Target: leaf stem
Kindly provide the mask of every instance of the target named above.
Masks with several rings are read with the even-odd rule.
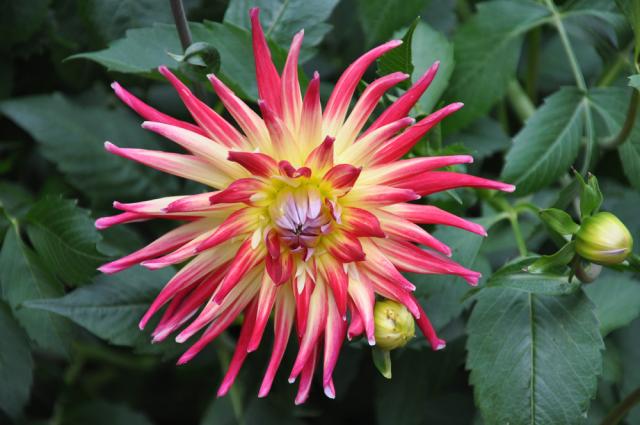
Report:
[[[601,425],[615,425],[619,423],[624,417],[636,404],[640,403],[640,388],[637,388],[618,404],[614,407],[612,411],[605,417],[601,423]]]
[[[536,102],[537,90],[537,81],[540,61],[541,27],[535,27],[530,33],[528,37],[529,42],[528,57],[528,64],[525,84],[527,93],[532,102]]]
[[[517,80],[518,79],[513,79],[508,83],[507,92],[508,99],[515,112],[523,123],[524,122],[535,113],[535,107],[526,92]]]
[[[521,230],[518,220],[518,214],[514,211],[509,214],[509,218],[518,249],[520,255],[523,257],[527,256],[528,252]]]
[[[603,147],[607,149],[613,149],[623,145],[628,138],[632,131],[635,123],[639,104],[640,102],[640,91],[634,88],[631,97],[630,97],[625,120],[622,127],[617,135],[608,140],[603,143]]]
[[[563,23],[561,16],[552,0],[545,0],[548,8],[553,13],[553,20],[568,58],[578,88],[583,91],[587,91],[587,88],[584,77],[580,68]]]
[[[186,16],[182,0],[169,0],[174,20],[177,30],[183,51],[184,52],[192,43],[192,37]],[[204,100],[204,92],[201,86],[196,82],[194,82],[193,89],[197,97]]]

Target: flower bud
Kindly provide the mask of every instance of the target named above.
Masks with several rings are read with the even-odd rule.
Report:
[[[585,218],[579,230],[576,235],[576,243],[575,248],[578,255],[587,260],[598,264],[607,265],[611,265],[620,263],[625,260],[631,252],[633,244],[633,240],[630,233],[626,227],[617,217],[610,213],[606,212],[601,212],[593,216]]]
[[[411,314],[405,306],[397,302],[389,300],[377,301],[374,308],[375,334],[376,346],[385,350],[392,350],[403,346],[407,344],[409,340],[415,336],[415,327],[414,320]]]

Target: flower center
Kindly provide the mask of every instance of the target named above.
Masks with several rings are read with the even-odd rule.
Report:
[[[269,208],[272,222],[281,239],[294,253],[309,248],[314,248],[322,235],[328,233],[331,228],[331,217],[323,203],[322,195],[315,186],[305,185],[301,187],[281,190],[276,196],[276,198]]]

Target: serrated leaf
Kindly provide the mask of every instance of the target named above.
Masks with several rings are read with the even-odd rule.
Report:
[[[477,118],[486,114],[493,105],[505,94],[508,81],[515,75],[524,33],[545,21],[550,13],[545,7],[532,1],[508,1],[500,0],[480,3],[476,14],[459,28],[454,37],[454,59],[456,64],[446,96],[449,102],[458,101],[465,103],[465,107],[445,122],[445,129],[450,133],[467,125]]]
[[[628,85],[636,89],[640,90],[640,74],[636,74],[628,77],[629,81]]]
[[[551,227],[553,230],[562,235],[569,235],[574,234],[579,230],[580,226],[574,222],[572,217],[569,214],[562,210],[554,208],[548,208],[550,209],[541,210],[539,213],[541,220]]]
[[[547,98],[543,104],[526,123],[522,130],[515,137],[513,146],[506,157],[501,179],[517,185],[516,194],[521,195],[526,195],[544,187],[556,181],[562,174],[566,172],[577,156],[579,150],[585,122],[585,109],[588,103],[582,93],[577,88],[563,88]]]
[[[526,270],[530,273],[543,273],[555,267],[567,265],[575,256],[575,242],[571,241],[566,244],[559,250],[555,253],[551,255],[546,255],[541,257],[529,266]]]
[[[294,34],[303,29],[305,30],[302,51],[303,58],[308,58],[312,52],[312,48],[318,45],[326,34],[331,30],[332,26],[326,22],[339,0],[320,0],[311,2],[303,0],[231,0],[226,10],[224,20],[240,27],[250,30],[249,11],[251,7],[259,7],[261,23],[267,37],[287,50]]]
[[[114,199],[138,200],[161,196],[170,193],[176,193],[178,188],[177,179],[132,162],[107,153],[103,145],[106,139],[125,146],[154,149],[158,149],[158,145],[153,136],[142,130],[137,119],[123,108],[109,109],[104,107],[79,105],[58,94],[13,99],[0,103],[0,110],[6,115],[34,137],[39,144],[44,156],[55,164],[73,186],[82,191],[97,204],[110,202]]]
[[[368,47],[378,42],[387,41],[396,29],[409,25],[424,8],[424,1],[420,0],[358,0],[358,14],[365,36],[365,40]]]
[[[138,327],[138,322],[161,289],[172,276],[173,270],[169,268],[152,272],[140,267],[136,267],[113,275],[99,275],[92,284],[81,287],[60,298],[39,300],[28,303],[31,308],[38,309],[66,317],[99,337],[117,345],[135,347],[141,351],[166,352],[171,344],[164,343],[151,345],[148,332],[141,332]]]
[[[420,21],[417,17],[404,33],[401,39],[404,42],[399,46],[387,52],[377,60],[377,74],[381,76],[387,75],[396,72],[401,72],[412,75],[414,68],[412,60],[412,42],[413,34]],[[403,81],[397,86],[406,90],[409,86],[409,82]]]
[[[602,371],[602,350],[604,346],[599,330],[593,304],[581,291],[565,296],[548,296],[523,292],[507,288],[487,288],[482,290],[469,320],[467,348],[468,352],[467,367],[471,372],[469,381],[474,387],[475,400],[483,415],[486,424],[531,424],[576,425],[584,422],[590,399],[596,391],[597,377]]]
[[[600,322],[600,329],[603,337],[614,330],[627,325],[640,315],[640,282],[631,278],[630,276],[605,269],[595,282],[584,286],[584,290],[596,306],[596,314]]]
[[[10,309],[5,303],[0,301],[0,341],[0,377],[0,409],[14,419],[19,415],[29,398],[33,375],[33,361],[27,337],[17,322],[13,317]]]
[[[26,217],[28,222],[27,233],[35,249],[48,269],[53,272],[69,285],[76,286],[85,283],[93,276],[97,274],[97,267],[107,261],[107,257],[98,252],[96,245],[102,238],[95,227],[88,211],[77,207],[77,202],[60,198],[49,197],[41,200],[33,206]]]
[[[610,87],[605,88],[595,88],[589,91],[589,97],[595,113],[601,118],[608,132],[604,137],[609,137],[617,135],[622,127],[625,120],[628,107],[629,98],[631,93],[629,88]],[[622,163],[624,172],[629,180],[636,189],[640,190],[640,127],[636,116],[636,121],[632,130],[627,139],[618,149],[619,156]]]
[[[175,26],[164,24],[156,24],[151,27],[128,30],[125,37],[114,42],[106,49],[94,52],[83,53],[72,56],[73,59],[84,58],[97,62],[113,71],[151,76],[160,65],[165,65],[174,70],[178,69],[178,62],[170,57],[167,52],[177,53],[182,51]],[[220,78],[232,88],[239,97],[254,99],[258,97],[256,84],[250,32],[244,29],[228,23],[207,22],[203,23],[190,23],[193,42],[207,42],[218,50],[221,59]],[[281,67],[286,57],[286,52],[272,44],[272,54],[277,67]]]
[[[63,292],[63,287],[49,271],[43,266],[42,262],[29,247],[22,242],[15,227],[11,227],[5,238],[0,255],[0,281],[2,292],[2,298],[10,305],[14,315],[37,347],[60,356],[68,357],[71,340],[71,332],[68,321],[50,313],[27,308],[23,305],[29,301],[61,296]]]
[[[530,273],[525,271],[527,267],[535,263],[539,259],[533,258],[526,258],[509,264],[496,272],[487,280],[486,288],[504,288],[517,290],[527,293],[549,295],[563,295],[575,292],[580,286],[580,282],[576,279],[571,280],[566,276],[554,274],[549,271],[542,273]]]

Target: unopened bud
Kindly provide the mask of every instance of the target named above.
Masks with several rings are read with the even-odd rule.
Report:
[[[606,212],[600,212],[593,216],[585,218],[579,230],[576,235],[576,243],[575,248],[578,255],[587,260],[598,264],[607,265],[618,264],[625,260],[631,252],[633,244],[633,240],[629,231],[626,227],[617,217],[610,213]]]
[[[374,308],[375,330],[375,334],[376,346],[385,350],[392,350],[406,345],[410,339],[414,337],[415,333],[415,327],[414,320],[411,314],[405,306],[397,302],[389,300],[377,301]]]

